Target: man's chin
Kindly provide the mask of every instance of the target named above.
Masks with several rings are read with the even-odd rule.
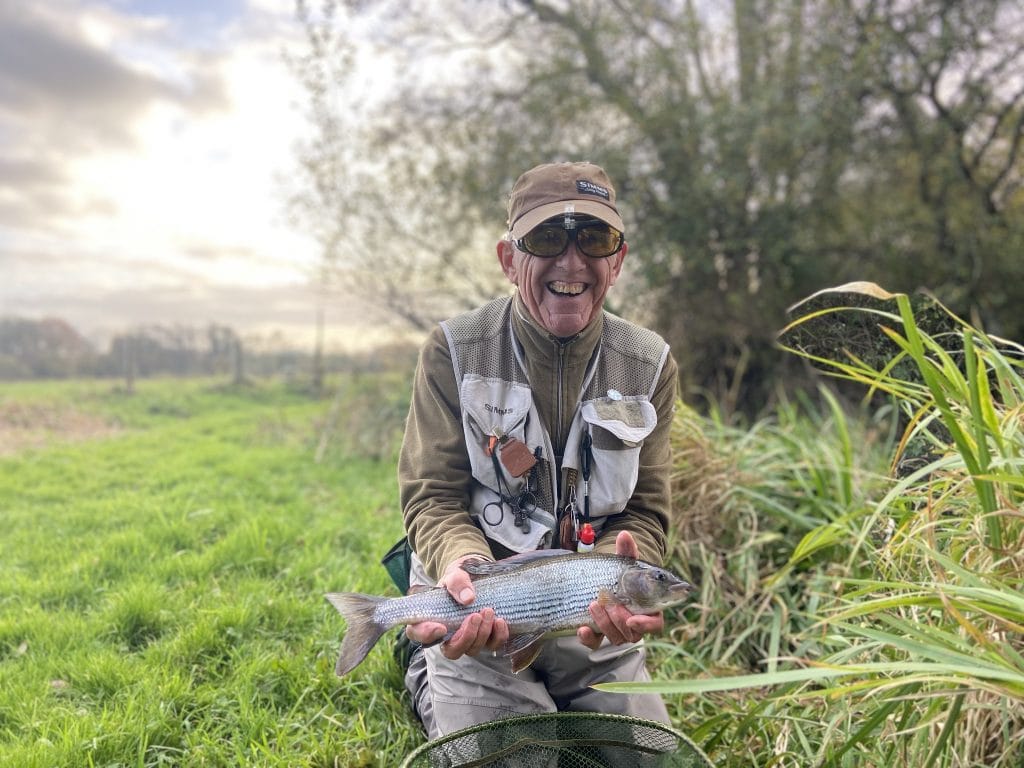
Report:
[[[543,326],[553,335],[560,338],[565,338],[573,336],[577,334],[585,328],[588,323],[588,318],[579,312],[569,313],[551,313],[549,312]]]

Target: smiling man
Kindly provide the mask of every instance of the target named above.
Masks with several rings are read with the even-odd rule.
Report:
[[[497,244],[498,259],[506,276],[517,286],[519,295],[532,318],[556,337],[567,338],[581,332],[601,310],[606,293],[617,280],[627,251],[621,219],[614,205],[614,189],[604,171],[596,166],[584,163],[541,165],[520,177],[510,197],[509,236]]]
[[[628,249],[613,185],[604,170],[590,163],[555,163],[535,167],[518,178],[509,197],[507,235],[496,245],[499,266],[516,288],[515,294],[441,323],[422,347],[399,465],[399,481],[406,529],[413,551],[410,581],[414,587],[441,585],[462,605],[476,599],[466,565],[473,560],[490,560],[547,549],[591,550],[629,556],[660,564],[665,552],[670,502],[670,428],[676,397],[677,367],[662,337],[603,311],[604,298],[619,276]],[[662,615],[631,614],[624,606],[591,604],[592,623],[572,637],[542,639],[515,651],[533,662],[516,675],[510,669],[507,625],[488,608],[469,616],[450,638],[443,625],[425,621],[407,628],[408,637],[423,646],[414,653],[405,679],[414,706],[431,738],[504,716],[568,710],[615,713],[669,722],[663,702],[655,695],[627,696],[597,692],[589,686],[601,682],[648,679],[642,637],[663,629]]]

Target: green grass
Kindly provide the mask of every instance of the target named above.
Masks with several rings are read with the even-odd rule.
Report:
[[[0,385],[0,416],[16,422],[27,414],[45,424],[14,451],[0,444],[0,766],[395,766],[423,740],[386,641],[354,673],[339,681],[332,672],[344,624],[321,596],[335,590],[394,593],[379,558],[401,533],[395,478],[396,450],[408,401],[408,376],[345,379],[334,400],[315,401],[281,384],[228,388],[211,382],[143,381],[131,397],[106,382]],[[908,297],[891,296],[880,303],[823,309],[794,322],[808,339],[816,317],[863,312],[894,357],[871,365],[851,353],[814,361],[875,396],[853,411],[829,394],[782,405],[775,414],[743,428],[679,408],[675,425],[674,527],[670,563],[700,588],[694,603],[668,612],[665,635],[650,641],[653,690],[664,692],[674,723],[724,768],[752,766],[1018,768],[1024,757],[1024,351],[958,321],[938,339],[918,329]]]
[[[348,588],[383,594],[392,588],[377,560],[402,531],[395,487],[393,430],[379,424],[373,458],[363,458],[352,410],[334,416],[347,419],[323,448],[323,423],[331,407],[280,386],[263,385],[234,390],[206,382],[140,382],[131,397],[100,381],[0,388],[0,403],[18,401],[97,415],[118,430],[87,442],[56,442],[0,461],[0,766],[355,766],[391,765],[422,740],[403,697],[400,675],[383,642],[353,678],[339,681],[332,670],[344,624],[322,598],[324,592]],[[404,411],[402,386],[391,382],[374,400]],[[371,391],[357,382],[349,387],[347,405],[362,408]]]

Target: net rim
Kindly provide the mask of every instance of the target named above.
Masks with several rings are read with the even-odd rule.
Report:
[[[400,768],[412,768],[415,761],[429,752],[447,743],[501,726],[511,726],[528,725],[532,722],[542,722],[556,720],[588,719],[603,722],[613,722],[626,725],[635,725],[658,730],[673,737],[686,746],[701,760],[707,768],[714,768],[713,764],[703,750],[687,736],[676,729],[662,722],[618,714],[589,712],[549,712],[503,718],[481,723],[444,735],[420,745],[402,761]]]

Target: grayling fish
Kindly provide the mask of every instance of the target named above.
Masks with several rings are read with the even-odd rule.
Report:
[[[472,577],[477,599],[467,607],[457,603],[442,586],[404,597],[390,598],[352,593],[332,593],[325,596],[345,618],[347,626],[336,668],[337,676],[345,675],[360,663],[385,632],[395,626],[426,621],[443,623],[452,635],[467,616],[490,606],[508,625],[510,637],[503,654],[511,658],[514,673],[530,665],[541,650],[541,642],[548,634],[593,624],[588,608],[593,601],[626,606],[632,613],[652,613],[685,600],[693,587],[674,574],[645,562],[622,556],[587,553],[574,553],[564,550],[538,550],[490,563],[467,564],[464,568]]]

